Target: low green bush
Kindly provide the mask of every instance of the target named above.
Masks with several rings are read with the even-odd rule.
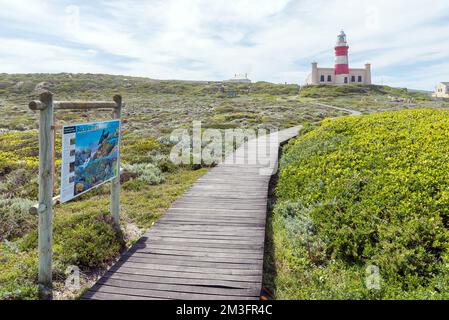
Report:
[[[125,164],[123,166],[124,172],[128,171],[134,173],[138,175],[138,180],[144,183],[152,185],[163,183],[165,179],[163,174],[161,170],[156,166],[150,163],[142,164],[134,164],[133,165]]]
[[[37,278],[37,256],[36,251],[22,252],[12,243],[4,242],[6,243],[0,243],[0,300],[19,300],[37,299],[37,288],[36,284]]]
[[[123,234],[119,231],[114,223],[111,215],[106,213],[83,213],[70,216],[66,215],[57,216],[54,223],[53,237],[54,245],[54,258],[56,262],[66,265],[75,265],[82,269],[98,268],[108,264],[116,258],[124,247],[125,243],[123,239]],[[37,249],[37,230],[25,236],[21,244],[22,251],[28,251]]]
[[[144,189],[148,184],[140,180],[135,179],[131,179],[133,180],[126,181],[123,185],[124,190],[128,191],[132,191],[136,192]]]
[[[410,94],[407,89],[403,88],[394,88],[386,86],[372,85],[352,85],[340,86],[318,85],[311,86],[305,86],[301,88],[300,93],[300,97],[313,98],[317,98],[340,97],[340,96],[347,97],[361,95],[365,96],[374,95],[391,95],[396,97],[400,97],[417,96],[422,97],[422,94]]]
[[[142,137],[138,135],[133,133],[134,134],[128,134],[123,137],[123,142],[121,150],[122,160],[128,163],[147,163],[152,152],[158,152],[162,150],[162,145],[153,137]]]
[[[35,228],[37,224],[37,218],[29,214],[29,210],[35,203],[28,199],[17,198],[7,199],[0,197],[0,242],[4,240],[13,240],[24,235]]]
[[[305,134],[288,145],[282,158],[279,183],[277,188],[278,202],[274,214],[274,222],[281,231],[279,241],[290,250],[279,257],[279,265],[286,263],[279,273],[278,280],[288,281],[294,288],[279,284],[281,297],[289,297],[288,291],[298,289],[295,298],[313,298],[305,294],[313,292],[314,297],[337,298],[442,298],[448,296],[449,230],[449,171],[448,163],[449,145],[449,112],[427,109],[380,113],[375,115],[326,120],[316,129]],[[360,295],[340,290],[353,290],[360,293],[366,291],[363,275],[358,279],[344,276],[347,272],[362,275],[369,264],[379,266],[382,279],[382,290]],[[320,291],[313,280],[315,272],[322,275],[331,294]],[[349,283],[338,284],[330,278],[335,276],[335,265],[339,265],[341,280]],[[311,286],[306,291],[303,286]]]

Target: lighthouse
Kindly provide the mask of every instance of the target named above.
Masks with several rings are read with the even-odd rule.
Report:
[[[307,79],[306,80],[306,85],[345,85],[349,84],[366,85],[371,85],[371,66],[368,62],[364,68],[349,68],[349,58],[348,56],[349,48],[346,35],[344,31],[341,31],[337,38],[337,42],[334,48],[335,50],[335,64],[333,68],[325,68],[319,67],[317,62],[312,62],[312,70]]]
[[[339,36],[338,34],[337,43],[335,49],[335,74],[337,83],[348,83],[349,77],[349,60],[348,55],[349,47],[347,43],[346,34],[342,30]]]

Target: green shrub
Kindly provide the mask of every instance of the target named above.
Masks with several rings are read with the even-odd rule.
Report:
[[[36,251],[24,252],[20,252],[18,248],[13,243],[0,243],[0,300],[32,299],[36,299],[37,295],[37,288],[36,284],[37,278],[37,256]]]
[[[160,169],[154,165],[150,163],[144,164],[140,164],[132,164],[134,165],[124,164],[123,169],[132,173],[138,174],[138,180],[144,183],[152,185],[158,184],[162,183],[165,179]]]
[[[54,241],[54,258],[57,263],[68,265],[75,265],[83,269],[96,268],[102,267],[115,259],[124,247],[123,235],[117,229],[110,214],[84,213],[71,216],[67,215],[62,216],[58,216],[54,223],[54,229],[53,233]],[[34,231],[25,237],[21,245],[22,250],[29,251],[37,248],[37,231]]]
[[[407,89],[394,88],[386,86],[370,85],[351,85],[339,86],[317,85],[307,86],[302,87],[300,93],[300,97],[315,98],[322,98],[347,97],[361,95],[367,96],[372,95],[392,95],[398,97],[403,97],[414,96],[417,94],[409,94]]]
[[[168,157],[169,156],[161,156],[157,157],[154,157],[152,160],[160,170],[164,173],[171,173],[175,172],[178,168]]]
[[[389,112],[366,116],[346,118],[324,121],[321,126],[297,139],[289,144],[282,159],[279,184],[277,188],[278,202],[275,212],[275,221],[284,232],[286,241],[296,259],[304,259],[309,267],[320,268],[323,263],[320,255],[318,260],[303,249],[308,246],[310,241],[304,241],[305,226],[311,225],[316,227],[316,236],[312,233],[309,238],[324,256],[324,274],[330,276],[329,265],[335,261],[346,270],[357,270],[361,275],[365,267],[371,264],[379,266],[385,286],[376,298],[440,297],[445,295],[438,286],[448,287],[446,272],[442,272],[449,260],[449,168],[447,164],[449,151],[449,112],[426,109],[406,111]],[[360,281],[356,290],[363,291],[364,283]],[[334,297],[342,297],[338,291]]]
[[[37,223],[37,218],[29,214],[29,210],[35,203],[28,199],[17,198],[7,199],[0,197],[0,242],[4,240],[12,240],[22,236],[36,227]]]
[[[140,180],[134,179],[127,181],[123,184],[123,188],[127,191],[133,191],[135,192],[143,190],[148,184]]]
[[[148,162],[151,153],[161,151],[162,145],[153,137],[142,137],[138,135],[133,133],[133,134],[124,135],[121,151],[122,158],[125,162],[130,163],[143,163]]]
[[[291,240],[292,255],[299,258],[303,254],[302,250],[306,249],[308,260],[317,265],[322,264],[325,259],[325,247],[323,242],[319,237],[317,233],[318,228],[310,216],[310,210],[302,205],[301,203],[285,201],[276,206],[274,213],[283,225],[286,233],[286,237]],[[301,250],[300,253],[296,253],[297,248]]]

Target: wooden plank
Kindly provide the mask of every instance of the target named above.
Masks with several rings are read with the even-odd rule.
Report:
[[[157,231],[155,230],[149,234],[156,236],[174,237],[178,238],[199,239],[216,239],[220,240],[233,239],[239,239],[244,240],[249,238],[252,239],[256,238],[261,239],[263,235],[257,234],[247,235],[242,235],[237,233],[233,234],[213,233],[193,233],[185,232],[181,233],[177,232],[163,232],[166,230]]]
[[[139,244],[135,247],[142,248],[148,246],[152,246],[158,244],[169,244],[180,247],[214,248],[217,249],[241,249],[252,250],[263,247],[263,243],[260,242],[264,240],[263,236],[258,237],[241,239],[205,239],[181,237],[182,238],[165,236],[162,238],[154,238],[150,237],[144,238],[145,242]]]
[[[223,213],[217,213],[205,211],[201,211],[199,212],[193,211],[182,213],[182,211],[170,211],[165,214],[175,217],[200,217],[200,218],[205,217],[207,218],[212,217],[217,217],[218,219],[223,218],[229,217],[229,219],[233,219],[238,221],[239,218],[245,219],[250,218],[258,219],[262,222],[266,220],[266,212],[259,212],[251,214],[244,212],[231,212],[227,215]],[[218,229],[214,231],[230,231],[233,233],[237,233],[245,237],[246,233],[244,233],[232,230],[229,230],[229,228],[222,229]],[[257,234],[256,230],[246,230],[252,232]],[[159,227],[158,229],[155,231],[159,231]],[[204,231],[202,230],[196,230],[199,231]],[[183,231],[188,231],[187,229]],[[204,230],[205,232],[208,230]],[[168,229],[171,230],[173,229]]]
[[[148,243],[148,245],[139,245],[135,247],[142,253],[154,253],[175,255],[182,256],[209,257],[224,258],[253,258],[262,259],[259,253],[253,255],[243,252],[239,253],[235,252],[229,253],[218,252],[215,250],[206,250],[206,248],[212,248],[212,249],[216,247],[221,248],[222,246],[214,244],[204,244],[200,247],[200,243],[194,242],[191,244],[196,244],[202,250],[195,251],[191,250],[187,251],[185,250],[186,248],[181,245],[183,243],[169,241],[163,242],[162,241],[158,243]],[[245,246],[241,246],[233,245],[232,248],[242,249],[246,249],[251,248],[258,249],[259,252],[263,252],[263,245],[257,244],[258,245]],[[158,244],[166,245],[166,248],[162,249],[156,248]]]
[[[218,295],[206,294],[197,294],[177,292],[161,291],[148,289],[126,288],[114,287],[106,285],[97,285],[92,289],[102,293],[109,293],[116,294],[129,295],[143,297],[160,298],[164,299],[181,300],[181,299],[188,300],[235,300],[237,296]],[[251,297],[247,297],[239,296],[238,299],[241,300],[254,300],[258,298],[257,296]]]
[[[229,207],[229,210],[239,210],[237,209],[246,210],[266,210],[266,205],[249,204],[241,203],[206,203],[192,202],[185,201],[181,202],[178,202],[174,204],[173,203],[173,208],[185,208],[187,207],[193,209],[215,208],[219,209],[225,207]]]
[[[228,226],[216,225],[202,225],[180,224],[169,225],[167,224],[155,224],[156,230],[169,230],[182,232],[183,231],[196,231],[194,230],[209,232],[218,231],[216,232],[240,231],[244,232],[246,230],[253,232],[257,232],[264,229],[265,226],[243,226],[237,225],[233,226],[227,225]]]
[[[170,221],[183,222],[189,222],[202,223],[202,224],[206,223],[215,225],[220,224],[242,224],[240,225],[247,224],[264,224],[266,221],[266,219],[256,217],[252,218],[244,217],[233,217],[235,218],[227,217],[229,218],[223,217],[200,216],[174,215],[166,215],[159,219],[162,222]]]
[[[261,213],[251,215],[249,214],[228,214],[230,215],[223,214],[199,213],[189,213],[169,212],[163,217],[169,219],[209,219],[211,220],[215,218],[218,220],[224,220],[229,219],[229,221],[238,222],[244,222],[250,219],[253,221],[257,221],[258,223],[262,223],[266,221],[266,216]],[[241,236],[245,236],[245,234],[240,233]]]
[[[164,231],[166,230],[170,231],[170,229],[164,228],[158,228],[158,231],[150,232],[145,235],[145,239],[152,236],[160,236],[175,237],[181,233],[181,235],[177,238],[190,238],[194,239],[196,235],[200,236],[196,239],[202,239],[202,234],[206,240],[208,235],[214,235],[207,232],[194,234],[195,231],[186,229],[182,230],[180,229],[165,233]],[[241,240],[246,239],[250,240],[254,238],[262,239],[262,234],[255,232],[258,230],[254,228],[254,233],[253,231],[249,232],[247,236],[238,235],[238,232],[232,233],[232,231],[218,231],[214,234],[217,236],[224,237],[228,236],[231,237],[237,237]],[[206,225],[204,227],[212,227]],[[196,225],[191,225],[194,226]]]
[[[89,291],[85,294],[81,300],[117,300],[115,301],[121,300],[119,301],[126,300],[169,300],[171,299],[166,299],[159,297],[151,297],[137,296],[124,294],[110,293],[106,293],[97,291],[93,290],[95,291]]]
[[[134,274],[156,276],[160,277],[175,278],[205,279],[206,278],[212,280],[223,280],[258,283],[263,278],[258,275],[237,275],[221,274],[205,272],[203,273],[199,273],[176,271],[165,271],[150,269],[142,269],[133,267],[129,267],[125,265],[121,266],[114,265],[109,271],[113,272],[116,271],[124,272]]]
[[[197,221],[199,222],[191,221],[186,221],[178,220],[174,221],[168,220],[163,222],[166,224],[171,224],[176,225],[181,223],[187,225],[195,225],[216,226],[239,226],[258,227],[265,227],[265,223],[249,223],[229,222],[217,222]]]
[[[176,207],[171,207],[166,213],[174,213],[197,214],[220,215],[235,216],[241,216],[245,215],[250,216],[256,216],[263,215],[265,218],[267,207],[244,209],[246,208],[233,209],[213,208],[206,208],[208,207],[200,208]]]
[[[253,199],[237,198],[231,198],[211,197],[198,195],[196,196],[183,197],[176,201],[175,204],[181,203],[185,203],[202,204],[207,206],[213,204],[211,205],[217,206],[217,205],[223,208],[223,205],[231,205],[230,209],[234,205],[238,205],[239,208],[241,208],[241,205],[250,205],[254,206],[265,207],[266,205],[265,201],[267,197],[261,197]]]
[[[176,241],[172,241],[169,239],[165,239],[157,241],[143,238],[142,241],[133,246],[128,252],[133,253],[139,251],[145,253],[154,249],[154,254],[170,254],[177,255],[182,254],[184,255],[188,253],[192,254],[196,254],[201,257],[201,253],[208,254],[214,253],[245,254],[259,254],[264,247],[264,245],[256,242],[244,245],[233,244],[228,246],[223,246],[222,244],[210,243],[206,242],[206,240],[198,240],[192,239],[188,242]]]
[[[256,283],[252,282],[231,281],[227,280],[205,279],[196,279],[181,277],[175,278],[154,276],[146,275],[132,274],[120,271],[115,272],[108,272],[102,279],[120,279],[128,281],[134,281],[150,283],[169,284],[180,284],[202,286],[232,288],[250,289],[255,287]]]
[[[241,246],[236,246],[228,250],[215,244],[211,244],[197,245],[193,251],[193,246],[197,243],[191,243],[190,246],[181,244],[176,242],[172,242],[166,241],[167,242],[149,243],[145,246],[138,246],[133,250],[137,250],[141,253],[160,255],[183,256],[198,257],[229,258],[236,258],[252,260],[261,260],[260,256],[263,252],[264,247],[259,244],[253,245],[247,247]],[[137,251],[130,251],[133,252]]]
[[[246,263],[248,264],[240,263],[214,262],[210,262],[186,260],[185,257],[180,259],[180,258],[171,259],[167,257],[157,256],[147,257],[136,255],[132,255],[130,256],[121,258],[120,261],[146,262],[149,263],[180,266],[203,267],[213,268],[236,269],[252,269],[257,265],[254,263]]]
[[[187,293],[204,294],[218,295],[237,296],[256,296],[260,295],[260,290],[253,288],[229,288],[205,286],[198,286],[179,284],[152,283],[135,281],[123,280],[110,278],[108,279],[103,279],[98,282],[100,284],[107,285],[115,287],[133,289],[131,288],[142,289],[146,289],[162,291],[177,292]]]
[[[185,213],[173,211],[169,211],[165,215],[171,218],[178,218],[201,219],[203,218],[208,219],[212,218],[223,219],[228,219],[232,221],[240,221],[251,218],[258,222],[262,222],[266,221],[266,215],[261,212],[259,213],[248,214],[240,213],[232,213],[228,215],[221,213],[199,212],[191,212]],[[245,234],[240,233],[240,235],[245,236]]]
[[[239,240],[238,239],[232,240],[210,239],[203,239],[199,240],[199,239],[184,238],[168,237],[163,237],[150,235],[146,237],[145,244],[151,243],[166,242],[172,242],[181,244],[184,243],[192,243],[205,244],[209,245],[214,244],[219,245],[219,247],[225,247],[224,245],[228,246],[228,249],[232,247],[228,245],[237,245],[245,247],[247,245],[257,245],[262,246],[263,244],[257,239],[251,238]]]
[[[148,269],[164,271],[189,272],[187,273],[199,273],[204,274],[213,273],[211,274],[219,273],[223,275],[235,275],[262,276],[262,270],[242,269],[218,268],[199,267],[183,266],[175,266],[171,265],[159,264],[144,262],[138,262],[126,260],[121,262],[121,266],[125,265],[129,268],[140,269]],[[117,264],[120,265],[120,263]]]
[[[161,253],[147,252],[137,251],[132,253],[132,256],[146,258],[146,257],[163,259],[180,260],[184,261],[205,262],[223,263],[232,264],[242,264],[255,265],[264,261],[260,259],[256,259],[237,257],[225,257],[209,256],[205,255],[201,256],[195,255],[182,255],[174,253],[168,252]],[[129,255],[129,252],[124,254],[125,257]]]

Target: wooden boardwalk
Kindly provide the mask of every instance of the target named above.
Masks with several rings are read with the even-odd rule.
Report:
[[[266,216],[269,181],[277,165],[279,144],[297,135],[299,127],[295,127],[247,143],[226,159],[223,163],[212,169],[201,178],[180,198],[172,206],[142,238],[84,295],[83,299],[130,300],[148,299],[205,300],[259,300],[262,283]]]

